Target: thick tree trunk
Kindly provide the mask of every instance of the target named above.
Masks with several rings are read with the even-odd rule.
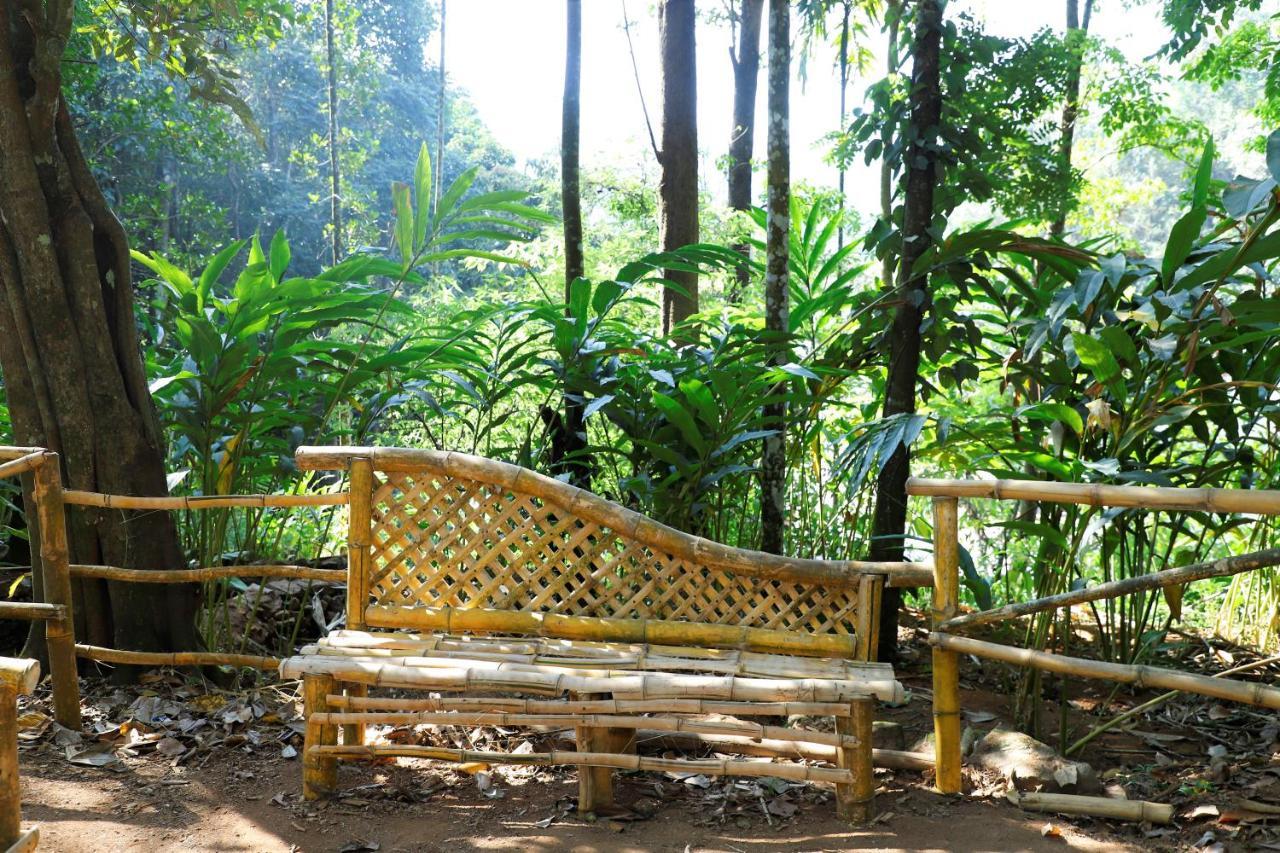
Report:
[[[917,381],[921,355],[921,324],[929,303],[927,276],[911,276],[914,265],[930,244],[929,229],[933,221],[936,174],[936,139],[941,120],[940,56],[943,0],[917,0],[912,56],[913,62],[908,138],[913,141],[905,153],[905,181],[902,247],[898,277],[898,300],[888,338],[889,356],[883,413],[887,417],[915,412]],[[878,476],[870,558],[877,560],[901,560],[907,503],[905,485],[910,473],[910,452],[906,446],[897,447]],[[891,661],[896,657],[897,628],[901,594],[895,589],[883,591],[879,646],[882,658]]]
[[[61,453],[64,480],[71,488],[140,495],[166,495],[163,447],[146,381],[137,337],[127,241],[83,158],[61,90],[60,65],[72,21],[72,4],[25,4],[0,0],[0,362],[17,442],[49,447]],[[78,585],[76,633],[85,642],[145,650],[191,649],[196,645],[194,587],[82,583]],[[184,565],[174,525],[168,514],[73,510],[67,514],[72,562],[170,569]],[[40,651],[35,631],[29,650]]]
[[[659,4],[659,31],[662,77],[662,111],[660,151],[660,242],[663,251],[670,251],[697,242],[699,237],[698,198],[698,175],[696,55],[694,0],[662,0]],[[663,334],[669,334],[681,322],[698,311],[698,278],[695,273],[668,269],[664,276],[676,286],[663,290]]]
[[[742,0],[738,16],[738,42],[731,54],[734,82],[733,125],[730,137],[727,177],[729,207],[734,210],[745,212],[750,210],[752,203],[752,161],[755,126],[755,107],[759,76],[761,27],[764,0]],[[750,283],[750,267],[745,263],[738,266],[728,301],[737,304]],[[750,244],[743,242],[733,247],[745,256],[749,256]]]
[[[574,281],[584,276],[583,234],[580,195],[580,91],[581,69],[581,0],[567,0],[566,51],[565,77],[562,108],[561,181],[565,255],[565,275],[564,298],[567,312],[571,297],[571,288]],[[590,466],[584,455],[587,447],[583,389],[574,387],[567,372],[563,391],[564,407],[563,440],[558,442],[553,437],[552,446],[563,448],[564,458],[553,459],[553,466],[566,470],[573,485],[590,490]]]
[[[1079,0],[1066,0],[1066,42],[1073,55],[1068,73],[1065,99],[1060,128],[1059,158],[1065,181],[1069,181],[1072,164],[1074,137],[1079,109],[1081,80],[1086,39],[1092,15],[1093,0],[1085,0],[1083,18],[1079,17]],[[1061,237],[1065,231],[1067,215],[1074,199],[1064,185],[1061,206],[1050,227],[1050,236]]]
[[[768,31],[768,139],[766,265],[765,286],[765,329],[773,337],[771,363],[782,364],[789,360],[784,338],[788,328],[789,302],[789,253],[790,219],[789,134],[790,12],[788,0],[770,0]],[[764,409],[766,425],[776,432],[763,440],[761,512],[761,550],[778,554],[783,553],[786,498],[786,448],[787,408],[785,402],[769,402]]]
[[[334,11],[334,0],[326,0],[325,11],[328,123],[328,150],[330,161],[331,205],[331,256],[332,264],[336,265],[343,256],[340,193],[340,171],[337,136],[338,119],[337,115],[338,103]]]

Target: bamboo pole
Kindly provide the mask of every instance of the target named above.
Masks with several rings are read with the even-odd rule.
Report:
[[[6,848],[21,835],[20,789],[18,766],[17,733],[16,685],[12,682],[0,681],[0,847]]]
[[[1280,689],[1269,687],[1261,683],[1242,682],[1146,666],[1109,663],[1005,646],[969,638],[933,632],[929,639],[935,648],[1063,674],[1132,684],[1136,686],[1176,690],[1280,710]]]
[[[46,452],[46,448],[36,447],[4,446],[0,446],[0,462],[6,462],[18,459],[25,456]]]
[[[636,733],[637,744],[654,749],[692,749],[700,746],[725,747],[719,751],[741,754],[828,762],[834,764],[837,759],[837,748],[832,746],[763,739],[758,740],[738,735],[706,735],[687,732],[673,733],[650,729],[639,729]],[[873,766],[888,769],[919,771],[933,770],[935,761],[932,754],[873,748],[872,753]]]
[[[13,658],[0,658],[0,685],[14,692],[15,700],[17,695],[33,693],[38,683],[40,676],[40,669],[39,662],[33,659]],[[0,732],[6,731],[0,727]]]
[[[942,793],[959,793],[961,789],[961,740],[958,655],[941,647],[935,647],[932,652],[933,712],[935,735],[935,785]],[[933,522],[935,578],[932,595],[931,620],[935,626],[955,616],[958,599],[959,576],[958,557],[958,503],[955,497],[938,497],[933,499]]]
[[[663,713],[777,716],[838,716],[851,714],[849,703],[775,702],[741,702],[694,699],[632,700],[620,699],[604,699],[585,701],[547,700],[500,697],[449,697],[427,698],[359,697],[335,695],[326,697],[331,708],[344,711],[386,711],[390,712],[445,711],[499,712],[533,714],[626,714]]]
[[[846,634],[816,634],[740,626],[630,617],[588,617],[537,611],[518,611],[486,608],[426,607],[373,604],[365,609],[366,624],[370,627],[444,632],[451,634],[486,633],[521,634],[532,637],[679,646],[706,646],[756,652],[832,658],[854,658],[857,653],[856,637]]]
[[[371,518],[374,483],[372,461],[366,457],[355,457],[350,460],[349,471],[351,501],[349,509],[348,537],[347,618],[347,627],[351,629],[363,629],[365,625],[365,610],[369,602],[369,577],[373,568],[370,551],[372,544]]]
[[[615,677],[592,677],[532,671],[507,671],[491,667],[425,668],[388,665],[377,662],[318,657],[293,657],[280,662],[281,678],[297,678],[312,674],[329,676],[339,681],[378,686],[428,690],[525,692],[561,695],[567,692],[588,693],[609,693],[620,698],[656,699],[685,697],[747,701],[807,701],[834,702],[873,697],[892,702],[902,701],[903,687],[890,677],[859,680],[753,678],[749,677],[666,674],[638,674],[624,670]]]
[[[7,602],[0,602],[0,619],[26,620],[30,621],[47,620],[59,620],[65,618],[65,609],[62,605],[48,604],[36,602]]]
[[[517,764],[546,766],[569,765],[604,767],[635,771],[672,772],[722,776],[771,777],[789,780],[843,784],[853,783],[852,775],[848,770],[764,761],[667,759],[616,753],[582,753],[574,751],[554,751],[542,753],[506,753],[411,745],[391,744],[362,746],[317,746],[308,748],[307,752],[318,757],[329,757],[350,760],[404,757],[443,761],[454,763]]]
[[[262,656],[212,652],[145,652],[114,649],[91,645],[77,644],[73,648],[76,655],[83,658],[106,663],[155,667],[186,667],[224,665],[269,670],[279,669],[281,663],[280,659]]]
[[[836,717],[836,732],[844,738],[852,740],[853,744],[841,744],[837,749],[837,765],[853,774],[851,784],[836,784],[837,818],[859,824],[869,822],[874,817],[874,792],[875,788],[871,742],[873,727],[874,702],[869,699],[853,701],[849,717]]]
[[[1155,510],[1199,511],[1267,515],[1280,515],[1280,490],[1252,490],[1126,486],[1051,482],[1028,480],[959,480],[911,478],[906,486],[908,495],[1070,503],[1092,506],[1128,507]]]
[[[70,505],[116,509],[145,510],[201,510],[218,508],[241,507],[260,508],[275,507],[338,506],[348,503],[348,495],[344,493],[301,495],[214,495],[192,496],[127,496],[77,490],[66,490],[64,502]]]
[[[19,457],[10,461],[0,464],[0,479],[15,477],[33,470],[43,463],[46,451],[40,450]]]
[[[932,567],[918,563],[857,561],[831,561],[782,557],[762,552],[735,548],[676,530],[567,483],[510,464],[461,453],[424,449],[361,447],[300,447],[294,455],[300,470],[344,470],[352,458],[368,458],[375,470],[394,472],[428,471],[464,480],[472,480],[542,499],[573,515],[608,528],[658,551],[695,564],[747,575],[825,586],[856,587],[863,572],[884,575],[890,586],[928,586]]]
[[[317,751],[326,748],[336,748],[337,730],[333,725],[321,725],[316,718],[328,710],[327,697],[336,688],[336,681],[327,675],[319,674],[309,674],[303,678],[304,714],[306,722],[304,738],[303,765],[303,794],[305,799],[312,800],[331,794],[336,787],[337,774],[335,758]],[[349,745],[346,749],[368,749],[364,746]]]
[[[29,853],[37,848],[39,840],[39,828],[33,826],[24,832],[10,845],[5,853]]]
[[[68,567],[73,578],[99,578],[119,582],[176,584],[200,582],[228,578],[265,577],[284,579],[313,580],[336,583],[344,583],[348,577],[346,571],[339,569],[324,569],[304,566],[282,565],[249,565],[206,567],[193,569],[173,570],[129,569],[102,565],[72,564]]]
[[[45,631],[51,678],[55,720],[64,727],[74,730],[81,728],[80,701],[75,645],[73,600],[69,564],[69,554],[65,522],[65,510],[59,460],[57,453],[45,452],[43,462],[33,470],[33,497],[38,519],[41,568],[45,602],[63,607],[62,618],[45,620]]]
[[[632,730],[644,728],[666,732],[685,732],[707,735],[739,735],[758,741],[766,739],[783,742],[853,748],[861,744],[858,735],[849,733],[842,734],[761,724],[743,721],[715,720],[699,720],[674,716],[657,717],[598,714],[524,714],[500,712],[350,712],[338,711],[318,715],[318,722],[328,725],[373,724],[379,725],[480,726],[518,727],[525,726],[570,726],[600,729],[613,728]],[[672,713],[669,708],[660,708],[656,713]]]
[[[1280,549],[1270,549],[1128,578],[990,610],[955,617],[935,626],[936,630],[947,632],[983,624],[1026,616],[1041,612],[1158,588],[1184,584],[1203,579],[1233,575],[1266,567],[1280,565]]]
[[[1009,800],[1020,807],[1029,810],[1163,824],[1172,823],[1174,809],[1173,805],[1137,800],[1117,799],[1102,797],[1048,793],[1023,793],[1013,790],[1006,795]]]

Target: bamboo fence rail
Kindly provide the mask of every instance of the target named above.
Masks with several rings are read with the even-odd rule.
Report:
[[[1272,688],[1258,682],[1243,682],[1149,666],[1117,664],[1011,647],[943,633],[933,633],[929,642],[938,648],[1063,674],[1106,680],[1138,686],[1178,690],[1273,709],[1280,709],[1280,688]]]
[[[6,602],[0,602],[0,619],[8,619],[34,621],[43,620],[62,620],[65,616],[66,611],[62,605],[48,604],[37,602]]]
[[[125,496],[88,491],[66,490],[64,495],[65,504],[72,505],[116,509],[147,510],[200,510],[236,507],[260,508],[273,507],[339,506],[349,503],[349,493],[336,493],[305,495],[286,495],[282,494],[258,495],[150,496]]]
[[[786,758],[834,763],[837,759],[837,749],[831,746],[764,739],[754,739],[746,736],[730,735],[710,736],[684,732],[677,733],[648,729],[638,729],[635,734],[637,744],[653,750],[710,748],[729,753],[777,758]],[[871,751],[873,766],[890,769],[917,771],[926,771],[935,768],[932,754],[875,748]]]
[[[1118,580],[1021,603],[1010,604],[1004,607],[951,618],[934,627],[941,631],[952,631],[998,621],[1003,621],[1050,610],[1133,593],[1177,585],[1214,577],[1222,577],[1274,566],[1280,565],[1280,549],[1269,549],[1248,554],[1230,557]]]
[[[29,472],[45,462],[45,451],[38,451],[30,453],[0,464],[0,479],[15,477]]]
[[[625,714],[658,713],[783,716],[842,716],[851,713],[849,704],[840,702],[742,702],[699,699],[633,700],[615,698],[588,700],[543,700],[509,697],[456,697],[422,698],[354,697],[334,694],[327,697],[327,703],[336,710],[406,712],[462,711],[479,712],[484,711],[533,714]]]
[[[115,649],[92,645],[76,644],[73,649],[78,657],[105,663],[159,667],[186,667],[223,665],[268,670],[278,670],[281,662],[279,658],[251,655],[215,652],[145,652]]]
[[[0,446],[0,462],[6,462],[34,454],[46,452],[46,448],[36,447],[6,446]]]
[[[555,751],[540,753],[510,753],[409,745],[322,745],[310,747],[308,752],[317,756],[354,760],[390,757],[407,757],[461,763],[512,764],[548,766],[555,765],[573,765],[614,768],[623,770],[669,772],[715,776],[771,777],[795,781],[821,782],[846,786],[853,783],[853,774],[847,769],[745,760],[711,760],[655,758],[631,754]]]
[[[301,470],[345,470],[352,459],[367,459],[374,470],[392,472],[428,471],[447,476],[496,486],[553,503],[567,513],[636,540],[652,548],[698,565],[728,570],[738,574],[828,586],[857,585],[859,574],[883,574],[890,586],[929,586],[932,568],[926,564],[855,561],[831,561],[790,558],[728,546],[676,530],[574,486],[515,465],[451,451],[366,447],[299,447],[294,457]]]
[[[34,829],[23,832],[21,826],[21,805],[17,737],[17,695],[32,692],[39,680],[39,664],[35,660],[0,658],[0,849],[11,850],[15,847],[24,850],[34,849],[38,836],[38,830]]]
[[[1197,511],[1267,515],[1280,514],[1280,490],[1251,490],[1103,485],[1005,479],[973,480],[911,478],[907,484],[907,494],[917,496],[973,498],[1082,504],[1097,507],[1124,507],[1166,511]]]
[[[72,577],[83,578],[97,578],[120,582],[177,584],[199,582],[228,578],[264,577],[321,581],[333,583],[342,583],[346,581],[347,571],[339,569],[325,569],[305,566],[285,565],[239,565],[177,570],[131,569],[101,565],[71,564],[69,568]]]

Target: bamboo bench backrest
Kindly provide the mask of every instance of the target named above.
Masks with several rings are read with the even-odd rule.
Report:
[[[387,448],[302,448],[297,459],[304,469],[332,469],[352,466],[352,571],[349,622],[385,626],[410,610],[444,612],[481,609],[601,619],[676,621],[754,630],[761,635],[791,633],[838,635],[823,650],[846,649],[851,656],[867,659],[873,652],[879,594],[885,575],[872,570],[881,565],[839,561],[794,560],[731,548],[680,532],[575,487],[516,466],[458,453]],[[368,500],[367,524],[359,501]],[[354,469],[367,464],[367,475]]]

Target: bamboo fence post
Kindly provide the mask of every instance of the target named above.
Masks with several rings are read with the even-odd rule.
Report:
[[[347,745],[363,745],[365,736],[366,728],[363,722],[345,723],[341,727],[342,735],[342,744]],[[343,685],[343,694],[345,698],[365,698],[368,694],[368,685],[357,683]]]
[[[329,711],[327,696],[337,687],[333,676],[308,674],[303,679],[305,728],[303,759],[303,799],[314,800],[332,793],[336,787],[337,777],[336,759],[331,755],[320,754],[311,747],[336,746],[337,730],[334,725],[322,725],[312,719],[314,714]]]
[[[575,729],[575,744],[578,752],[628,754],[635,751],[635,731],[627,728],[578,725]],[[589,815],[613,804],[613,769],[609,767],[585,766],[579,770],[579,815]],[[589,701],[607,699],[609,694],[573,694],[570,699]]]
[[[39,679],[39,663],[33,660],[0,658],[0,849],[6,850],[24,839],[21,827],[21,806],[17,738],[17,698],[20,693],[31,693]]]
[[[354,457],[349,462],[350,497],[348,517],[348,558],[347,625],[349,629],[363,630],[366,626],[365,610],[368,605],[368,584],[370,565],[372,498],[374,483],[372,460],[367,457]]]
[[[33,472],[33,497],[38,517],[42,576],[46,603],[63,606],[64,611],[61,619],[50,619],[44,622],[56,721],[71,730],[79,730],[81,726],[79,687],[75,647],[73,603],[62,485],[58,454],[50,452]]]
[[[872,749],[874,700],[868,698],[852,701],[850,716],[835,718],[836,733],[843,735],[850,735],[858,738],[858,745],[850,747],[843,746],[836,749],[837,766],[852,772],[852,784],[836,784],[837,817],[853,823],[868,823],[874,816],[874,792],[875,788]]]
[[[933,688],[933,711],[935,734],[935,785],[941,793],[959,793],[961,789],[961,762],[958,654],[936,647],[932,654]],[[931,617],[934,627],[955,616],[957,606],[959,580],[958,549],[958,500],[953,497],[935,497],[933,501],[934,543],[934,580]]]

